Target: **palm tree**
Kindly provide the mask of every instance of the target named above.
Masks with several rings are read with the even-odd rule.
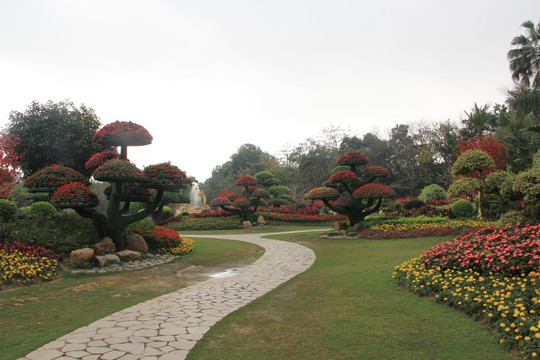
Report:
[[[531,80],[533,89],[540,89],[540,22],[535,29],[534,23],[531,20],[523,22],[522,27],[526,28],[528,33],[527,36],[523,34],[514,38],[511,43],[515,48],[510,50],[507,55],[510,62],[510,68],[512,72],[512,78],[516,83],[518,82],[531,88]]]

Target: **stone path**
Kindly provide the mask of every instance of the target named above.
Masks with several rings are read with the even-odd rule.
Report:
[[[228,276],[213,278],[122,310],[89,325],[78,329],[47,344],[18,360],[64,360],[71,359],[94,360],[183,360],[189,351],[211,326],[227,315],[266,293],[309,268],[315,260],[315,255],[312,250],[299,244],[261,238],[270,234],[243,234],[241,235],[211,235],[212,238],[237,240],[253,243],[265,248],[265,254],[252,264],[241,268]],[[198,237],[194,235],[182,235],[189,237]]]

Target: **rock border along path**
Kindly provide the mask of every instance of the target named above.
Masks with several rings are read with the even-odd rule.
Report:
[[[207,280],[122,310],[61,337],[32,352],[20,360],[65,360],[70,359],[93,360],[178,360],[185,359],[189,351],[210,327],[227,315],[266,293],[309,268],[315,260],[315,254],[311,249],[295,243],[261,238],[269,235],[302,232],[307,230],[273,233],[216,235],[181,235],[188,237],[203,237],[243,241],[259,245],[267,251],[252,264],[241,268],[229,277],[211,278]]]

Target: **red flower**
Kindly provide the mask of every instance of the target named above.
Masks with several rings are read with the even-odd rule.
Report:
[[[94,207],[98,205],[99,201],[98,197],[92,193],[90,189],[86,184],[79,182],[71,182],[60,187],[51,195],[51,203],[58,207]]]
[[[147,130],[143,127],[130,121],[116,121],[105,126],[94,134],[93,140],[98,141],[104,144],[113,145],[146,145],[152,142],[153,138]]]
[[[362,170],[362,174],[366,176],[373,177],[380,177],[389,176],[389,173],[387,169],[381,166],[368,166]]]
[[[113,159],[118,159],[121,155],[117,153],[119,152],[106,150],[105,151],[98,153],[95,154],[87,161],[85,165],[86,169],[94,169],[100,166],[107,161]]]
[[[310,190],[305,196],[306,199],[338,199],[340,195],[338,191],[335,189],[328,187],[318,187],[320,188],[315,188]]]

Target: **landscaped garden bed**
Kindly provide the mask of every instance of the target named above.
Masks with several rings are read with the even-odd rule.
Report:
[[[489,227],[438,245],[427,251],[421,256],[405,262],[395,268],[394,276],[400,284],[419,295],[432,297],[437,301],[460,310],[476,319],[480,320],[499,333],[501,343],[509,349],[516,349],[527,359],[540,357],[540,286],[540,225],[498,228]]]

